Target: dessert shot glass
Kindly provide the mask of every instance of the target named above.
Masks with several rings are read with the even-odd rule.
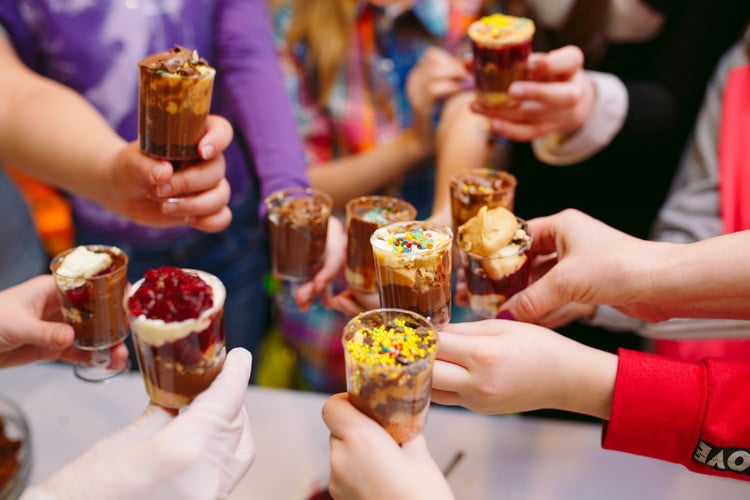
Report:
[[[151,156],[171,161],[175,168],[179,168],[183,162],[199,159],[198,143],[207,130],[206,119],[210,110],[214,79],[216,72],[198,53],[176,45],[172,50],[150,55],[139,62],[139,87],[138,134],[141,152]]]
[[[531,50],[531,44],[536,25],[530,19],[499,14],[494,14],[480,18],[469,26],[468,33],[472,43],[473,57],[472,67],[477,91],[477,103],[482,112],[491,115],[494,110],[508,103],[508,87],[515,81],[525,79],[527,68],[527,60]]]
[[[426,221],[407,221],[393,223],[378,229],[373,233],[370,240],[375,261],[376,277],[381,307],[405,309],[425,316],[439,329],[450,321],[451,307],[451,250],[453,234],[449,227]]]
[[[461,171],[453,175],[450,182],[451,208],[453,227],[454,231],[472,217],[476,215],[482,206],[486,206],[490,209],[500,206],[512,211],[514,204],[517,181],[515,176],[505,171],[482,168],[474,168]]]
[[[273,275],[280,280],[301,283],[312,279],[323,266],[325,255],[328,221],[333,205],[331,197],[322,191],[309,188],[291,188],[274,192],[265,199],[270,236]]]
[[[153,403],[167,409],[178,410],[188,404],[212,383],[221,370],[226,354],[223,308],[226,295],[225,287],[217,277],[203,271],[170,267],[162,267],[146,271],[145,277],[132,285],[125,300],[125,306],[128,312],[137,357],[147,392]]]
[[[102,245],[85,245],[66,250],[53,258],[50,265],[50,269],[55,280],[64,321],[73,327],[75,333],[73,347],[92,352],[88,365],[74,365],[74,373],[79,379],[90,382],[102,382],[125,371],[130,367],[126,363],[121,369],[112,369],[111,364],[110,348],[124,341],[129,332],[127,318],[121,306],[127,285],[127,270],[128,256],[117,247]]]
[[[375,267],[370,238],[373,232],[383,226],[394,222],[414,220],[417,214],[415,207],[411,204],[397,198],[385,196],[362,196],[349,201],[346,206],[347,243],[346,279],[349,286],[354,292],[365,293],[373,293],[377,292],[375,277]]]
[[[424,317],[411,311],[385,308],[368,311],[351,319],[345,327],[342,338],[345,354],[348,395],[353,405],[380,424],[400,444],[411,440],[422,431],[429,407],[432,372],[438,340],[437,331],[434,325]]]

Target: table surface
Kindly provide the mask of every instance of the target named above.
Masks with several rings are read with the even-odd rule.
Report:
[[[444,467],[459,449],[465,454],[448,479],[459,499],[650,499],[750,498],[750,483],[695,474],[677,465],[600,449],[601,428],[597,424],[508,416],[483,416],[461,410],[432,406],[424,434],[436,461]],[[75,379],[69,366],[54,364],[39,364],[0,370],[0,394],[12,399],[22,407],[30,421],[34,459],[32,482],[41,481],[101,438],[131,422],[145,407],[147,399],[140,375],[136,373],[121,376],[106,384],[89,384]],[[280,499],[303,500],[316,488],[327,483],[328,471],[328,433],[319,415],[326,395],[249,386],[245,402],[257,444],[257,458],[251,469],[232,494],[231,499]]]

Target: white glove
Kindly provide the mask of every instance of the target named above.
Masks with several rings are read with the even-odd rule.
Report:
[[[102,440],[80,457],[57,472],[45,482],[26,491],[22,500],[51,499],[170,499],[199,499],[226,498],[254,461],[255,450],[248,417],[243,404],[252,364],[251,353],[239,347],[229,352],[222,370],[217,379],[180,414],[175,418],[160,407],[150,405],[138,419],[126,428]]]

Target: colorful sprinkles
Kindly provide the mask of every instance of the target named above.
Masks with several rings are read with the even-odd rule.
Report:
[[[389,237],[387,241],[392,252],[397,253],[409,253],[429,250],[433,249],[436,245],[446,240],[446,236],[438,232],[430,230],[425,231],[422,227],[416,227],[407,232]]]
[[[392,214],[392,212],[388,211],[381,207],[375,207],[360,217],[365,221],[376,224],[381,226],[387,224],[389,220],[388,216]]]
[[[361,325],[346,343],[346,349],[354,362],[372,366],[384,366],[405,365],[424,359],[435,351],[437,336],[433,329],[415,324],[411,318],[404,316],[392,319],[387,324],[374,327],[363,324],[361,320],[357,320],[355,325]]]

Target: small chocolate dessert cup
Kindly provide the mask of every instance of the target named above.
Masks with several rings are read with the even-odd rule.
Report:
[[[449,227],[425,221],[408,221],[394,223],[380,228],[373,233],[370,240],[374,255],[377,284],[382,307],[410,310],[428,318],[439,329],[450,321],[451,305],[451,249],[453,234]]]
[[[128,311],[136,354],[147,392],[153,403],[167,409],[178,410],[185,406],[210,385],[220,372],[226,356],[225,335],[223,316],[223,308],[226,292],[223,284],[218,278],[206,272],[189,269],[182,269],[178,271],[197,277],[211,289],[211,305],[196,317],[173,321],[156,318],[144,313],[135,314],[131,300],[146,282],[144,277],[132,285],[125,300],[125,307]],[[190,284],[181,284],[183,303],[189,305],[202,300],[185,296],[190,293]],[[165,281],[175,282],[174,278],[168,277]],[[156,303],[161,300],[155,291]]]
[[[438,339],[437,331],[430,321],[415,312],[397,309],[376,309],[361,314],[355,317],[345,326],[342,341],[344,348],[349,399],[355,407],[382,425],[399,444],[410,441],[422,431],[429,406],[432,374]]]
[[[383,226],[394,222],[413,220],[418,213],[412,204],[397,198],[385,196],[363,196],[351,200],[346,204],[347,244],[346,279],[350,288],[355,292],[362,293],[376,293],[375,267],[370,239],[373,232]]]
[[[531,50],[531,44],[535,29],[534,23],[529,19],[499,14],[495,14],[479,19],[469,26],[468,33],[472,42],[473,54],[472,66],[477,92],[477,104],[481,111],[491,115],[494,110],[508,103],[508,89],[512,82],[526,78],[527,60]]]
[[[174,166],[179,166],[181,162],[199,159],[198,143],[207,130],[206,119],[210,109],[214,79],[216,71],[194,51],[177,46],[169,51],[159,53],[148,56],[139,63],[139,88],[138,133],[141,151],[153,157],[172,161]]]
[[[111,360],[109,349],[123,341],[129,332],[126,314],[121,306],[127,284],[127,272],[128,256],[117,247],[102,245],[86,245],[69,249],[52,258],[50,269],[55,279],[63,317],[66,323],[72,326],[75,332],[73,346],[83,350],[91,351],[91,359],[88,365],[74,365],[74,374],[82,380],[94,382],[104,381],[126,370],[127,365],[120,369],[110,369]],[[69,264],[64,266],[66,259]]]
[[[513,175],[505,171],[481,168],[475,168],[458,172],[451,179],[450,185],[452,221],[454,232],[460,226],[476,215],[481,207],[486,206],[490,209],[500,206],[512,211],[514,204],[517,181]]]
[[[503,304],[511,297],[528,286],[530,274],[530,251],[532,239],[528,232],[527,222],[517,217],[519,227],[523,230],[523,237],[515,238],[495,256],[487,257],[474,254],[465,249],[459,232],[458,242],[467,288],[470,307],[472,311],[482,318],[492,319],[497,317]]]
[[[324,262],[328,222],[332,207],[332,200],[329,195],[321,191],[309,188],[292,188],[274,192],[264,200],[267,208],[271,246],[273,276],[281,280],[299,283],[312,279],[322,267]]]

